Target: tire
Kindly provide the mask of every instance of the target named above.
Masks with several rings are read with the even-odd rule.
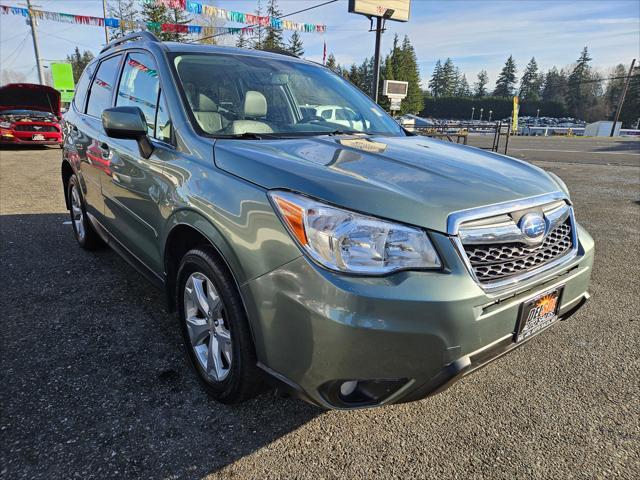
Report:
[[[230,404],[240,403],[256,395],[262,388],[261,374],[257,366],[255,351],[245,311],[234,281],[222,264],[213,248],[204,246],[188,251],[181,260],[177,276],[176,300],[185,349],[191,365],[208,394],[221,403]]]
[[[74,173],[69,180],[67,193],[69,198],[71,223],[73,228],[74,235],[80,247],[86,250],[95,250],[104,246],[104,243],[89,221],[86,213],[86,209],[77,176]]]

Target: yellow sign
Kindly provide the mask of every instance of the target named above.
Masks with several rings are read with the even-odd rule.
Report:
[[[517,132],[518,128],[518,121],[519,105],[519,101],[518,96],[514,96],[513,99],[513,103],[512,124],[512,132]]]

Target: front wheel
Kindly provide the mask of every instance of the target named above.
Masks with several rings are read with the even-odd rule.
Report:
[[[241,402],[255,395],[260,389],[262,384],[257,366],[252,339],[242,302],[233,280],[221,264],[212,248],[202,247],[191,250],[183,257],[178,271],[177,288],[177,302],[183,338],[188,357],[201,382],[209,394],[220,402],[229,404]]]

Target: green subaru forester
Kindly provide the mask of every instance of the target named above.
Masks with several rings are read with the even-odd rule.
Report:
[[[169,307],[177,310],[189,360],[206,390],[220,402],[235,403],[257,393],[267,379],[323,408],[349,409],[415,400],[434,394],[576,311],[585,303],[593,259],[593,239],[575,220],[568,190],[559,177],[519,160],[408,133],[356,87],[324,67],[289,56],[231,48],[160,42],[144,31],[110,43],[82,74],[73,103],[64,120],[65,137],[62,170],[65,197],[78,243],[87,250],[107,243],[154,283],[166,290]]]

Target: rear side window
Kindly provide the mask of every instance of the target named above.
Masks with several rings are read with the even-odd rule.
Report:
[[[73,101],[75,108],[79,111],[84,113],[84,104],[86,99],[90,84],[91,79],[95,70],[97,63],[92,63],[86,67],[79,80],[77,86],[76,84],[74,99]]]
[[[121,55],[117,55],[101,62],[96,75],[92,83],[86,113],[91,116],[100,117],[104,109],[111,107],[112,103],[112,94],[116,83],[119,64]]]
[[[127,55],[121,80],[119,86],[116,101],[116,106],[132,106],[140,108],[144,114],[146,119],[149,135],[153,136],[155,128],[155,119],[158,100],[159,88],[159,83],[156,65],[154,60],[149,54],[134,52]]]
[[[321,112],[321,117],[325,119],[331,119],[332,114],[332,110],[325,110]]]

